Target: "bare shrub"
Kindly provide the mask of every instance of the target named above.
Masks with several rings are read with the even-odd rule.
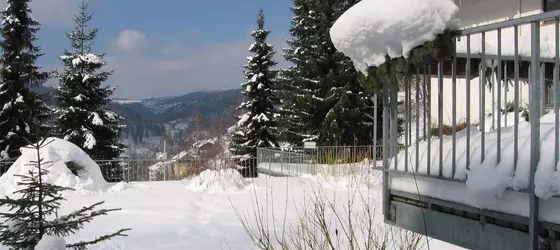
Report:
[[[348,197],[337,197],[336,193],[329,193],[325,188],[318,185],[312,185],[312,189],[304,191],[305,198],[298,204],[288,204],[288,196],[286,199],[284,215],[279,217],[270,209],[279,206],[274,204],[273,194],[267,192],[264,200],[260,199],[255,191],[252,206],[252,211],[240,211],[232,204],[234,210],[249,237],[258,249],[269,250],[279,249],[286,250],[296,249],[301,250],[331,249],[372,250],[392,249],[407,250],[414,250],[423,248],[426,242],[421,235],[399,229],[383,223],[381,216],[377,214],[378,192],[373,192],[369,189],[364,189],[360,179],[356,177],[355,182],[348,182]],[[287,213],[288,206],[296,211],[295,218],[288,218]]]

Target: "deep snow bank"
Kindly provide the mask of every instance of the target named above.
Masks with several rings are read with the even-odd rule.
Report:
[[[107,187],[108,183],[104,180],[99,166],[82,150],[77,146],[67,141],[57,138],[50,138],[46,140],[49,144],[40,149],[40,155],[44,162],[41,167],[50,173],[42,177],[44,182],[71,188],[78,190],[86,190],[93,191],[102,189]],[[37,168],[30,163],[37,160],[37,153],[35,149],[27,148],[21,148],[22,155],[16,161],[5,174],[0,177],[0,194],[10,195],[21,188],[16,184],[22,179],[16,175],[28,175],[29,171],[37,172]],[[78,172],[78,176],[74,175],[67,165],[68,162],[72,162],[84,168]]]
[[[458,11],[458,7],[451,0],[362,0],[343,14],[335,23],[330,30],[331,39],[337,50],[351,58],[356,68],[365,73],[369,66],[378,66],[384,63],[387,55],[392,58],[408,57],[412,49],[434,39],[452,24],[451,20]]]

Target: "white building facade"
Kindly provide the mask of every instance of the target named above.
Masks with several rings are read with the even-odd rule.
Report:
[[[460,8],[456,18],[460,19],[461,28],[469,28],[504,21],[560,9],[560,0],[453,0]],[[500,111],[513,104],[515,93],[512,61],[508,66],[502,65],[502,75],[509,75],[498,82],[497,75],[497,65],[494,65],[492,77],[486,79],[488,86],[481,91],[486,91],[484,109],[488,119],[494,114],[494,120],[501,116]],[[472,77],[468,86],[464,75],[456,78],[456,110],[458,120],[465,119],[467,111],[467,104],[470,108],[471,124],[477,124],[480,120],[480,103],[481,79],[477,76]],[[524,25],[519,27],[518,35],[519,55],[523,57],[523,67],[520,68],[519,93],[521,107],[529,104],[528,66],[530,55],[530,25]],[[541,57],[546,58],[554,58],[555,50],[555,21],[541,22]],[[452,125],[452,79],[446,77],[443,81],[443,124]],[[438,85],[437,72],[432,71],[431,104],[432,122],[438,122]],[[501,45],[502,55],[513,56],[514,36],[514,30],[510,28],[501,31],[502,40]],[[486,45],[485,54],[490,57],[497,54],[497,31],[486,33],[485,41]],[[545,68],[543,63],[541,74],[549,86],[543,96],[543,107],[550,107],[553,99],[550,91],[552,71],[548,68],[545,75]],[[480,54],[480,45],[483,39],[479,36],[472,36],[471,41],[471,54]],[[467,85],[470,90],[470,102],[467,102]],[[460,42],[466,48],[466,37],[462,37]],[[501,92],[501,103],[497,103],[498,92]],[[458,63],[457,68],[466,66]],[[485,126],[489,128],[493,124]],[[501,59],[505,62],[508,59]],[[512,123],[511,119],[507,123]]]

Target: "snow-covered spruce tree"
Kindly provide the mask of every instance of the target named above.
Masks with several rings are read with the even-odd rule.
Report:
[[[31,11],[28,6],[29,0],[8,0],[6,9],[1,12],[2,24],[0,47],[2,51],[0,61],[2,65],[0,72],[0,161],[10,160],[19,157],[20,153],[19,149],[27,144],[26,140],[33,140],[35,131],[44,132],[43,130],[37,130],[35,126],[40,126],[45,119],[40,120],[39,124],[33,123],[31,117],[38,117],[46,118],[48,109],[40,95],[34,92],[30,88],[44,83],[49,78],[48,73],[39,72],[40,68],[35,65],[37,58],[41,56],[39,47],[33,44],[38,38],[34,35],[38,30],[39,23],[31,17]]]
[[[270,68],[277,65],[273,58],[275,54],[273,46],[267,43],[266,41],[270,31],[264,29],[264,17],[263,12],[261,9],[257,18],[258,29],[250,34],[255,38],[255,43],[251,45],[250,50],[255,55],[248,57],[248,63],[245,67],[245,76],[248,81],[242,84],[242,92],[245,97],[245,101],[238,107],[243,113],[239,118],[237,125],[238,131],[232,136],[231,153],[242,158],[240,165],[245,167],[241,173],[246,177],[257,177],[256,161],[253,160],[257,155],[257,148],[262,147],[277,147],[277,112],[276,110],[278,103],[276,84],[276,72]]]
[[[282,127],[282,138],[296,144],[309,140],[317,141],[321,145],[341,145],[370,144],[373,138],[372,127],[373,104],[360,83],[358,75],[349,59],[336,50],[329,37],[329,29],[339,16],[358,1],[352,0],[294,0],[292,25],[290,30],[292,37],[288,42],[289,47],[284,50],[284,57],[294,65],[280,73],[283,89],[283,107],[284,117]]]
[[[66,215],[59,216],[58,211],[62,202],[65,200],[60,193],[72,189],[46,183],[43,177],[49,173],[44,167],[45,163],[40,154],[40,149],[51,142],[45,138],[27,147],[37,150],[37,161],[31,161],[29,166],[34,166],[27,175],[16,176],[22,178],[18,184],[23,188],[14,193],[15,198],[6,197],[0,200],[0,206],[9,209],[9,211],[0,213],[0,244],[13,249],[27,249],[32,250],[45,235],[64,237],[71,235],[82,228],[87,223],[91,222],[94,218],[121,209],[96,209],[105,202],[99,202]],[[119,236],[127,236],[123,233],[131,229],[121,229],[114,233],[98,237],[92,240],[67,244],[66,248],[84,250],[88,246]]]
[[[92,45],[96,37],[98,29],[87,30],[87,24],[93,16],[87,12],[87,4],[84,0],[79,7],[81,12],[73,18],[76,26],[74,31],[67,34],[72,48],[65,50],[64,55],[60,57],[64,64],[64,71],[56,73],[60,86],[53,91],[58,109],[55,113],[56,117],[55,127],[56,135],[79,146],[95,160],[112,160],[118,157],[124,150],[125,146],[117,141],[124,126],[120,122],[124,119],[108,109],[107,105],[110,101],[110,97],[115,89],[100,85],[108,79],[112,72],[102,70],[105,63],[102,59],[103,55],[92,53]],[[121,181],[122,176],[119,172],[119,168],[113,165],[102,166],[104,176],[107,181]]]

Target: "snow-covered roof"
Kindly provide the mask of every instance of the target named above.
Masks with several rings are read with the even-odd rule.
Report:
[[[330,31],[332,42],[338,50],[351,58],[356,68],[365,73],[369,66],[378,66],[384,63],[388,54],[391,58],[408,57],[412,49],[436,38],[437,35],[443,33],[446,28],[456,24],[452,19],[459,9],[451,0],[362,0],[347,11],[335,22]]]

